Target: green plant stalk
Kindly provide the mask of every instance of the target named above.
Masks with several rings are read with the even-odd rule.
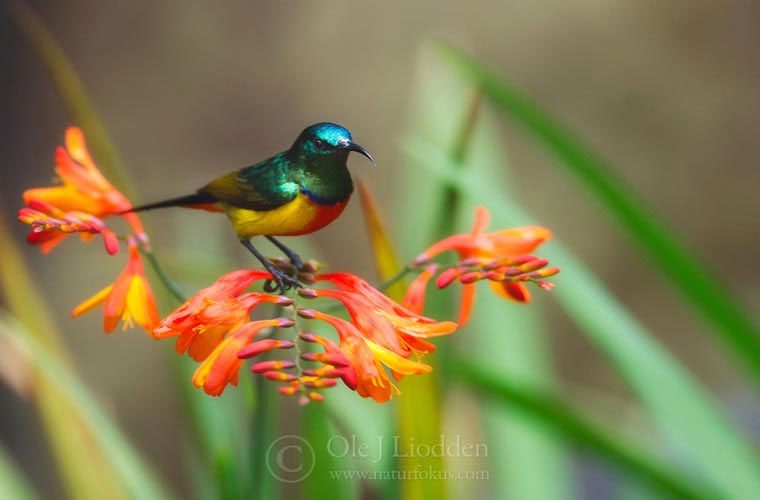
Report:
[[[156,275],[168,293],[172,295],[175,299],[181,303],[185,302],[187,300],[186,296],[182,291],[178,284],[173,280],[161,264],[159,260],[156,256],[153,250],[141,248],[141,252],[145,255]]]
[[[733,349],[733,354],[747,365],[758,383],[760,380],[760,330],[739,304],[740,302],[674,234],[660,218],[650,210],[642,198],[638,196],[615,174],[611,166],[580,141],[571,131],[560,125],[534,103],[505,83],[501,77],[450,44],[439,44],[439,50],[445,60],[464,78],[481,89],[485,96],[507,116],[523,127],[547,149],[556,155],[562,165],[592,193],[614,217],[663,274],[667,276],[681,293],[714,328],[720,340]]]
[[[664,494],[680,499],[705,500],[716,498],[715,493],[698,484],[698,480],[674,473],[652,456],[648,456],[612,433],[601,429],[552,396],[524,387],[470,363],[460,361],[451,365],[453,376],[477,392],[528,414],[534,419],[544,424],[550,430],[571,441],[617,467],[621,470],[644,481]]]
[[[134,202],[138,200],[135,189],[129,178],[121,160],[93,106],[76,71],[63,50],[42,21],[28,4],[22,0],[9,0],[7,8],[11,18],[34,48],[55,83],[55,87],[76,123],[82,128],[95,158],[99,159],[99,165],[108,178],[113,180],[127,197]]]
[[[475,130],[482,103],[482,92],[476,88],[467,107],[464,118],[453,140],[449,156],[452,165],[456,165],[459,169],[464,169],[467,157]],[[451,234],[456,225],[456,216],[460,213],[461,197],[459,191],[455,187],[445,183],[441,189],[439,205],[441,209],[438,214],[436,222],[433,224],[434,230],[432,237],[433,242]]]

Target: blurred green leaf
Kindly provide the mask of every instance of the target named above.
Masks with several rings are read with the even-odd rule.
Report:
[[[672,471],[653,456],[648,455],[612,432],[601,429],[552,396],[522,384],[515,383],[497,372],[483,369],[470,362],[461,362],[451,367],[456,376],[476,391],[526,413],[536,420],[544,424],[551,431],[578,444],[626,472],[638,477],[667,495],[681,499],[702,499],[706,500],[715,498],[715,493],[708,490],[695,479],[681,475]]]
[[[175,352],[169,352],[176,367],[177,386],[182,394],[193,440],[198,447],[199,458],[211,484],[203,485],[214,490],[214,498],[229,500],[251,498],[252,487],[251,463],[247,454],[248,430],[248,423],[243,421],[245,414],[242,398],[243,390],[228,390],[220,398],[210,397],[194,386],[191,381],[198,364],[189,358],[177,358]],[[196,498],[209,498],[201,495]]]
[[[4,448],[0,445],[0,489],[4,498],[16,500],[30,500],[37,499],[38,495],[34,491],[29,484],[27,480],[15,464]]]
[[[53,79],[58,92],[77,125],[84,131],[88,144],[100,168],[120,189],[133,202],[137,200],[136,192],[124,168],[121,160],[93,106],[76,71],[61,47],[34,10],[22,0],[11,0],[8,4],[8,10],[14,22],[31,44]]]
[[[124,497],[114,472],[104,460],[105,451],[94,442],[91,430],[84,423],[75,404],[67,398],[62,396],[53,382],[36,374],[37,367],[29,362],[34,372],[31,378],[31,393],[63,485],[70,496],[85,499],[99,499],[104,495],[114,498]],[[6,306],[17,320],[27,328],[23,330],[54,354],[60,362],[69,366],[70,361],[59,331],[37,286],[12,238],[12,233],[5,225],[4,220],[0,216],[0,255],[4,256],[0,264],[0,292]]]
[[[634,390],[673,447],[729,498],[760,498],[760,460],[746,437],[722,412],[718,405],[638,321],[626,311],[582,263],[556,239],[541,248],[541,254],[562,270],[557,281],[557,287],[552,294],[586,335],[606,354],[617,370]],[[419,139],[410,139],[405,142],[405,149],[419,164],[446,181],[454,183],[470,196],[488,200],[490,209],[503,217],[529,224],[535,219],[513,203],[494,187],[492,180],[486,181],[473,176],[460,176],[440,149]]]
[[[478,294],[477,309],[462,337],[453,340],[460,343],[455,352],[490,367],[494,375],[550,391],[557,386],[557,379],[552,366],[551,350],[543,316],[545,312],[539,300],[527,306],[506,301],[485,289]],[[493,479],[499,482],[500,492],[508,498],[522,498],[554,500],[575,498],[578,490],[572,476],[573,472],[566,443],[547,433],[542,425],[529,416],[504,405],[488,401],[483,406],[490,455],[495,463],[505,463],[510,465],[499,469],[504,472]],[[507,176],[510,166],[503,142],[499,136],[494,115],[486,108],[482,111],[477,127],[473,127],[470,152],[466,159],[466,176],[478,175],[493,179]],[[460,192],[462,199],[462,217],[465,230],[469,230],[476,205],[488,204],[488,200],[481,197],[475,198]],[[503,214],[494,214],[491,228],[508,227],[513,222],[503,218]],[[514,192],[509,181],[507,187],[501,190],[503,196],[512,196]]]
[[[513,119],[560,159],[560,163],[586,187],[599,201],[606,212],[612,214],[633,239],[665,275],[669,277],[680,291],[715,328],[720,340],[733,348],[734,355],[745,362],[760,382],[760,331],[753,321],[739,305],[740,301],[732,295],[687,246],[682,243],[675,234],[622,179],[615,174],[614,169],[583,143],[569,130],[561,125],[522,94],[510,86],[498,75],[451,45],[441,43],[439,50],[445,60],[464,78],[476,87],[508,117]]]
[[[472,395],[451,390],[448,364],[453,355],[469,356],[491,365],[505,375],[517,376],[545,387],[553,387],[554,381],[545,336],[536,307],[513,309],[501,299],[484,294],[479,297],[477,311],[468,325],[455,335],[439,340],[433,368],[445,391],[445,434],[455,433],[465,439],[485,439],[489,455],[484,465],[477,459],[449,460],[450,468],[481,470],[487,465],[492,471],[489,481],[449,481],[450,494],[455,498],[468,498],[490,493],[492,497],[539,500],[573,499],[577,490],[572,480],[572,470],[565,445],[547,434],[535,421],[502,405],[472,400]],[[412,127],[417,134],[423,134],[444,151],[461,176],[473,175],[471,164],[488,164],[501,171],[506,159],[496,132],[490,125],[494,119],[482,105],[481,93],[466,84],[424,50],[418,64],[419,83],[412,99]],[[405,202],[396,205],[396,219],[403,221],[399,241],[404,243],[405,255],[414,255],[435,240],[471,224],[462,205],[476,200],[466,196],[455,186],[412,164],[404,167],[404,177],[396,182],[405,192],[399,197]],[[456,307],[456,290],[432,292],[428,298],[425,314],[438,318],[451,318]],[[507,322],[510,328],[493,328]]]
[[[349,457],[348,461],[330,452],[331,449],[342,450],[342,448],[331,446],[330,441],[333,437],[339,434],[331,419],[325,406],[320,404],[309,404],[304,407],[302,422],[302,435],[310,445],[314,455],[314,468],[301,485],[301,498],[305,500],[323,500],[327,491],[331,500],[343,500],[356,497],[352,488],[357,481],[347,478],[330,475],[339,470],[345,470],[346,462],[350,462],[351,467],[356,467],[355,459]]]
[[[421,456],[410,451],[413,445],[434,445],[439,441],[441,431],[440,408],[440,399],[435,376],[408,376],[398,383],[402,394],[397,403],[398,447],[400,455],[399,466],[401,471],[407,472],[421,470],[445,471],[445,466],[441,456]],[[366,185],[362,184],[359,193],[362,198],[363,214],[378,274],[381,280],[387,280],[397,275],[402,269],[387,231],[382,222],[383,218]],[[407,500],[436,498],[442,500],[446,498],[446,483],[431,477],[425,478],[406,479],[401,485],[401,497]],[[398,282],[389,296],[399,302],[403,297],[403,289]]]
[[[45,381],[55,388],[59,397],[70,403],[71,407],[86,425],[99,451],[112,469],[117,473],[121,480],[120,491],[125,492],[129,497],[139,499],[157,499],[168,498],[161,484],[108,415],[102,409],[97,401],[79,379],[65,363],[47,347],[38,340],[34,334],[5,311],[0,311],[0,335],[15,346],[25,357],[28,363],[35,368]],[[80,471],[91,475],[95,468],[91,467]],[[66,433],[68,429],[60,428],[57,432]],[[112,493],[100,492],[107,497]],[[96,450],[84,448],[90,453]],[[86,445],[80,441],[79,446]]]

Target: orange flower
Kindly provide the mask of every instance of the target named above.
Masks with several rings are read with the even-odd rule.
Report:
[[[78,232],[83,239],[89,239],[95,234],[101,234],[107,252],[112,255],[117,253],[119,245],[115,233],[107,228],[104,222],[93,215],[87,213],[75,211],[65,212],[44,202],[37,200],[29,200],[29,207],[19,210],[17,219],[33,227],[26,240],[32,245],[41,245],[42,252],[46,253],[56,245],[69,234]]]
[[[78,219],[84,214],[99,218],[122,213],[133,206],[128,199],[108,182],[94,163],[87,149],[81,129],[69,126],[65,135],[65,148],[57,147],[55,158],[56,165],[55,170],[62,186],[28,189],[23,194],[24,202],[35,210],[35,204],[43,203],[60,211],[53,217],[58,218],[61,213],[66,213]],[[49,226],[37,225],[39,236],[30,237],[32,243],[41,244],[43,252],[48,252],[65,238],[68,232],[61,230],[57,223]],[[139,240],[147,242],[147,237],[140,221],[136,214],[131,213],[123,215]],[[34,222],[37,218],[29,218],[27,213],[26,223]],[[54,215],[46,210],[42,210],[49,215]]]
[[[341,301],[351,317],[354,324],[365,337],[382,347],[407,358],[413,353],[425,353],[435,351],[435,346],[424,339],[432,337],[449,334],[456,330],[457,325],[449,321],[440,322],[420,315],[404,307],[383,294],[358,276],[346,273],[319,274],[313,278],[317,281],[328,281],[337,286],[339,290],[325,289],[318,290],[304,289],[300,290],[301,296],[314,297],[329,297]]]
[[[240,368],[243,362],[240,356],[241,350],[250,345],[254,337],[262,330],[272,327],[288,327],[293,325],[293,321],[285,318],[277,318],[266,320],[254,321],[246,323],[230,333],[226,338],[217,345],[213,351],[198,368],[193,376],[193,384],[197,387],[202,387],[207,394],[214,396],[220,396],[228,384],[237,385]],[[268,344],[269,349],[293,347],[292,343],[284,341],[273,341]]]
[[[379,402],[388,401],[396,390],[385,369],[386,367],[397,381],[405,375],[428,373],[432,368],[425,364],[407,359],[414,354],[419,359],[423,354],[435,350],[435,346],[426,340],[431,337],[450,334],[457,328],[454,322],[439,322],[423,316],[397,303],[374,288],[361,278],[347,273],[314,275],[314,281],[328,281],[339,289],[300,289],[300,295],[307,298],[328,297],[341,301],[351,318],[351,322],[311,309],[301,309],[298,313],[301,317],[321,320],[334,327],[340,339],[338,346],[319,336],[300,337],[305,340],[321,344],[326,351],[319,356],[312,355],[302,358],[312,361],[319,361],[325,364],[322,368],[304,373],[312,378],[300,381],[307,387],[319,387],[331,378],[340,377],[348,387],[355,390],[361,397],[370,397]]]
[[[537,271],[547,263],[542,259],[527,255],[552,236],[551,230],[540,226],[528,226],[497,231],[488,233],[484,232],[490,221],[490,213],[485,207],[479,206],[476,210],[476,218],[471,232],[450,236],[434,244],[418,256],[413,262],[414,267],[423,264],[445,251],[455,251],[459,256],[460,261],[459,266],[445,271],[439,276],[438,283],[439,287],[445,286],[455,279],[460,278],[462,290],[458,323],[463,326],[468,319],[474,302],[475,290],[474,282],[480,279],[490,279],[492,290],[500,296],[520,302],[528,302],[531,296],[524,282],[544,278],[557,273],[556,269]],[[483,267],[484,272],[465,275],[472,266]],[[408,299],[419,302],[419,289],[415,289]],[[514,265],[524,266],[516,274]],[[429,280],[430,276],[426,275],[422,280]],[[539,274],[528,275],[531,271]]]
[[[136,323],[149,333],[158,325],[158,314],[155,299],[150,286],[145,276],[143,264],[138,251],[136,242],[130,238],[129,243],[129,258],[126,266],[113,283],[94,295],[78,306],[72,312],[72,316],[76,317],[89,311],[102,304],[104,305],[104,332],[112,332],[121,319],[124,323],[124,328],[131,327]]]
[[[289,306],[293,300],[287,297],[253,292],[242,293],[255,282],[272,277],[268,272],[257,270],[239,270],[224,275],[210,286],[201,290],[160,322],[160,326],[153,331],[154,337],[160,339],[177,336],[176,349],[179,354],[183,354],[187,351],[194,360],[199,361],[206,359],[230,331],[235,330],[248,320],[251,310],[259,304],[266,302]]]
[[[301,309],[298,314],[304,318],[321,320],[334,327],[340,339],[338,347],[343,359],[352,370],[326,365],[332,369],[316,371],[312,374],[314,379],[305,381],[317,387],[319,380],[337,376],[341,377],[346,385],[363,397],[369,397],[378,402],[388,401],[394,393],[399,394],[399,390],[391,381],[384,367],[388,368],[396,381],[405,375],[429,373],[432,369],[429,365],[407,359],[369,340],[366,335],[350,322],[312,309]],[[335,356],[334,344],[325,338],[314,335],[305,338],[302,334],[301,339],[323,344],[326,354],[333,354],[332,358],[326,358],[335,363],[342,363],[341,358]]]

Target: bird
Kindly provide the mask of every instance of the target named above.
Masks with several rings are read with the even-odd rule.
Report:
[[[305,235],[322,229],[342,214],[354,190],[352,178],[347,166],[347,160],[350,152],[361,154],[375,166],[375,160],[365,148],[355,143],[348,129],[335,123],[321,122],[306,127],[298,136],[290,148],[258,163],[233,171],[215,179],[191,194],[134,207],[124,212],[137,212],[170,207],[183,207],[225,213],[240,242],[264,267],[273,277],[267,284],[267,291],[285,293],[292,287],[302,287],[301,282],[274,265],[250,242],[254,237],[263,236],[283,252],[298,271],[305,270],[301,257],[275,237]]]

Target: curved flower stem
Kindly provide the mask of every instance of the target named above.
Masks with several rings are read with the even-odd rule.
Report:
[[[187,300],[185,295],[175,281],[171,278],[163,267],[153,251],[145,248],[140,249],[145,256],[159,279],[167,290],[180,302],[184,302]]]
[[[417,270],[409,266],[405,266],[395,275],[389,278],[378,285],[376,289],[383,291],[403,279],[408,274]]]

